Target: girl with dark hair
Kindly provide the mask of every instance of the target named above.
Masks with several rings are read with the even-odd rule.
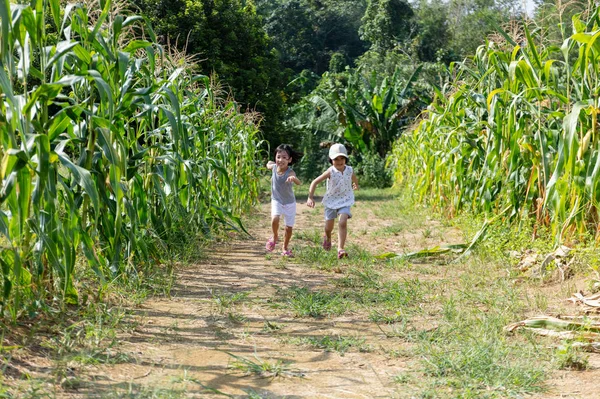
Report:
[[[265,247],[268,252],[273,252],[278,241],[278,237],[280,218],[283,215],[285,226],[285,232],[282,249],[282,256],[287,257],[293,257],[293,253],[289,248],[289,244],[295,222],[296,210],[296,201],[293,189],[293,184],[300,185],[300,181],[291,167],[293,163],[299,160],[302,154],[294,151],[290,145],[282,144],[277,147],[275,151],[275,161],[268,161],[266,167],[272,171],[271,219],[272,237],[267,240]]]

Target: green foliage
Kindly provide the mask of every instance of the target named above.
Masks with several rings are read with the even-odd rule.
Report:
[[[320,75],[328,69],[331,57],[335,53],[341,54],[351,62],[364,52],[366,46],[359,38],[358,31],[366,5],[364,0],[326,0],[317,2],[306,0],[290,0],[270,1],[259,1],[258,8],[264,10],[266,17],[265,29],[272,39],[275,47],[279,53],[281,62],[284,67],[289,68],[296,74],[306,69]],[[272,3],[278,3],[275,8]]]
[[[438,94],[428,110],[428,114],[413,134],[400,140],[394,150],[397,182],[406,177],[421,197],[453,213],[465,209],[477,212],[498,212],[508,207],[512,219],[535,218],[537,226],[549,226],[557,242],[575,234],[581,237],[598,235],[599,167],[599,147],[596,104],[599,70],[595,35],[598,25],[598,9],[587,22],[574,18],[573,22],[576,32],[563,43],[561,50],[563,59],[555,59],[558,47],[542,45],[535,26],[523,26],[527,45],[522,47],[505,34],[505,45],[491,43],[481,47],[469,63],[451,66],[450,71],[455,77],[454,82]]]
[[[343,313],[346,309],[346,305],[342,297],[336,294],[331,294],[324,291],[313,291],[304,287],[293,287],[285,292],[285,299],[289,306],[294,310],[296,315],[300,317],[310,316],[316,318],[331,315],[338,315]],[[279,294],[284,294],[284,291]]]
[[[362,19],[362,24],[359,31],[362,39],[371,43],[373,49],[379,52],[383,52],[394,49],[399,42],[408,39],[412,23],[413,11],[409,4],[403,0],[369,0],[368,6]]]
[[[237,102],[241,104],[243,109],[261,112],[264,118],[262,126],[266,137],[272,144],[283,141],[277,128],[282,116],[284,79],[277,54],[273,52],[271,43],[263,27],[263,22],[252,3],[239,0],[136,0],[136,4],[151,21],[162,43],[173,45],[190,56],[198,57],[200,71],[207,75],[215,73],[226,86],[226,91],[231,90]]]
[[[450,38],[446,50],[455,55],[454,60],[461,60],[475,53],[478,47],[484,43],[490,34],[496,34],[499,27],[511,24],[522,17],[524,12],[522,8],[524,3],[518,0],[452,0],[447,3],[447,21]]]
[[[576,370],[580,371],[589,369],[589,357],[585,354],[579,349],[571,343],[567,343],[556,349],[556,356],[555,360],[556,364],[559,369]]]
[[[293,108],[291,117],[287,123],[288,129],[298,132],[303,137],[299,146],[306,155],[299,166],[301,172],[315,173],[315,164],[327,165],[326,153],[323,149],[329,142],[341,142],[347,145],[359,163],[364,162],[362,168],[369,179],[379,170],[383,170],[383,164],[376,157],[385,157],[393,142],[420,112],[429,99],[427,92],[427,85],[418,79],[421,67],[413,68],[396,66],[391,75],[381,74],[375,69],[366,73],[367,67],[347,70],[343,73],[325,73],[318,87],[303,101]],[[385,176],[374,184],[384,187],[387,183]]]
[[[199,234],[209,235],[220,228],[243,230],[239,215],[258,199],[257,164],[259,140],[256,126],[252,119],[238,112],[235,103],[220,100],[207,77],[194,75],[191,65],[182,60],[174,61],[157,42],[152,30],[140,16],[120,14],[109,0],[94,19],[83,5],[61,8],[58,0],[52,0],[35,9],[25,5],[15,7],[3,1],[0,10],[2,33],[0,80],[0,154],[4,159],[0,177],[3,189],[0,195],[0,231],[5,241],[0,256],[3,291],[2,311],[9,311],[13,318],[18,318],[25,302],[40,303],[54,295],[62,298],[65,304],[76,304],[80,297],[73,279],[86,262],[101,284],[114,279],[142,278],[149,265],[156,268],[163,253],[184,240]],[[20,10],[12,19],[7,17],[11,8]],[[52,27],[52,35],[45,33],[48,20]],[[143,30],[145,38],[135,36]]]
[[[340,336],[332,336],[327,335],[320,337],[304,337],[292,340],[292,342],[303,345],[307,345],[325,350],[327,352],[336,352],[343,356],[350,348],[355,348],[362,352],[368,352],[370,348],[365,343],[365,338],[361,338]]]
[[[356,162],[350,161],[354,166],[355,173],[356,173],[360,182],[361,186],[379,188],[384,188],[392,186],[392,172],[386,166],[386,161],[378,154],[368,151],[368,152],[360,154],[360,160]]]
[[[449,9],[448,3],[440,0],[420,0],[415,9],[415,18],[418,29],[418,33],[414,45],[416,54],[421,61],[428,62],[440,62],[449,63],[457,58],[450,46],[450,41],[452,38],[449,25],[451,21],[448,20]]]

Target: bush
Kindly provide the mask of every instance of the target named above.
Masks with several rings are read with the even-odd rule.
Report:
[[[392,185],[392,172],[385,167],[385,159],[381,158],[376,152],[368,152],[356,156],[352,156],[349,163],[354,166],[355,172],[359,180],[359,185],[363,187],[386,188]]]

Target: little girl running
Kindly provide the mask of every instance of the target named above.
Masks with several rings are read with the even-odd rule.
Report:
[[[282,144],[277,147],[275,151],[275,162],[269,160],[266,167],[272,171],[271,219],[271,224],[273,235],[266,243],[266,250],[272,253],[278,241],[278,235],[280,216],[283,215],[285,224],[285,233],[282,251],[282,256],[289,257],[293,257],[293,252],[288,248],[292,233],[293,227],[295,223],[296,209],[296,201],[292,183],[298,185],[302,184],[290,166],[295,162],[299,160],[302,154],[294,151],[290,145]]]
[[[351,216],[350,208],[354,203],[354,194],[353,190],[358,190],[358,180],[351,167],[346,164],[348,157],[346,148],[341,144],[334,144],[329,151],[329,160],[332,165],[321,175],[312,181],[309,190],[307,206],[314,208],[315,204],[313,197],[317,185],[327,179],[327,189],[322,201],[325,208],[325,233],[322,246],[327,251],[331,249],[331,235],[336,217],[339,215],[338,230],[338,259],[348,256],[344,248],[347,235],[347,221]]]

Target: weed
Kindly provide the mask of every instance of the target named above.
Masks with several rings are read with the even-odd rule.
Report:
[[[360,352],[367,352],[371,351],[371,347],[365,344],[365,338],[337,336],[327,336],[329,335],[321,337],[304,337],[290,340],[292,341],[289,342],[301,345],[307,345],[321,349],[323,349],[327,352],[336,352],[343,356],[350,347],[357,348]]]
[[[248,394],[248,399],[263,399],[264,397],[260,395],[260,394],[255,391],[251,389],[247,390],[244,391]]]
[[[299,373],[290,370],[288,362],[285,362],[279,359],[272,361],[267,361],[263,360],[255,354],[254,355],[255,361],[229,353],[226,353],[234,359],[228,367],[240,371],[248,375],[253,374],[262,377],[294,376],[298,376]]]
[[[108,394],[107,397],[118,399],[179,399],[185,397],[185,391],[173,389],[146,387],[140,386],[130,383],[126,391],[118,391],[116,390]]]
[[[371,303],[377,303],[382,304],[391,309],[398,311],[398,309],[419,308],[425,301],[425,295],[432,286],[416,278],[414,279],[407,279],[384,283],[380,289],[371,292],[363,293],[361,301],[366,304]]]
[[[209,387],[204,384],[198,379],[189,375],[188,370],[184,370],[183,376],[172,379],[174,383],[181,383],[186,384],[190,382],[198,385],[202,387],[205,391],[213,393],[221,396],[232,397],[232,396],[221,391],[217,389]]]
[[[321,291],[312,292],[307,287],[300,288],[295,286],[279,294],[285,297],[285,302],[294,310],[296,315],[300,317],[308,316],[313,317],[320,317],[330,315],[338,315],[345,312],[347,304],[339,295]]]
[[[376,323],[394,324],[398,322],[403,320],[403,314],[399,311],[391,315],[385,314],[377,310],[372,310],[369,316],[369,320],[370,320]]]
[[[315,229],[311,230],[301,230],[297,233],[295,233],[296,239],[306,241],[310,243],[320,245],[321,243],[323,233],[322,230],[318,229]]]
[[[212,299],[213,303],[217,306],[218,313],[222,314],[223,313],[234,305],[244,300],[249,296],[250,292],[239,292],[233,293],[225,292],[227,293],[213,292],[211,290]]]
[[[394,383],[399,384],[407,384],[411,382],[413,380],[411,376],[407,373],[400,373],[402,374],[395,375],[392,379]]]
[[[237,324],[242,324],[246,322],[248,320],[247,319],[244,315],[239,313],[229,312],[227,316],[228,320],[232,323]]]
[[[267,320],[265,320],[263,328],[263,331],[268,332],[273,332],[278,331],[282,329],[282,325],[277,323],[271,322]]]
[[[580,371],[589,369],[589,361],[588,356],[584,355],[581,350],[575,347],[570,343],[566,343],[568,344],[563,345],[556,349],[555,354],[555,362],[558,368],[561,369],[575,370]]]
[[[381,284],[381,275],[374,271],[372,267],[367,266],[361,269],[353,267],[349,269],[346,276],[339,278],[334,283],[340,287],[353,288],[380,288]]]

